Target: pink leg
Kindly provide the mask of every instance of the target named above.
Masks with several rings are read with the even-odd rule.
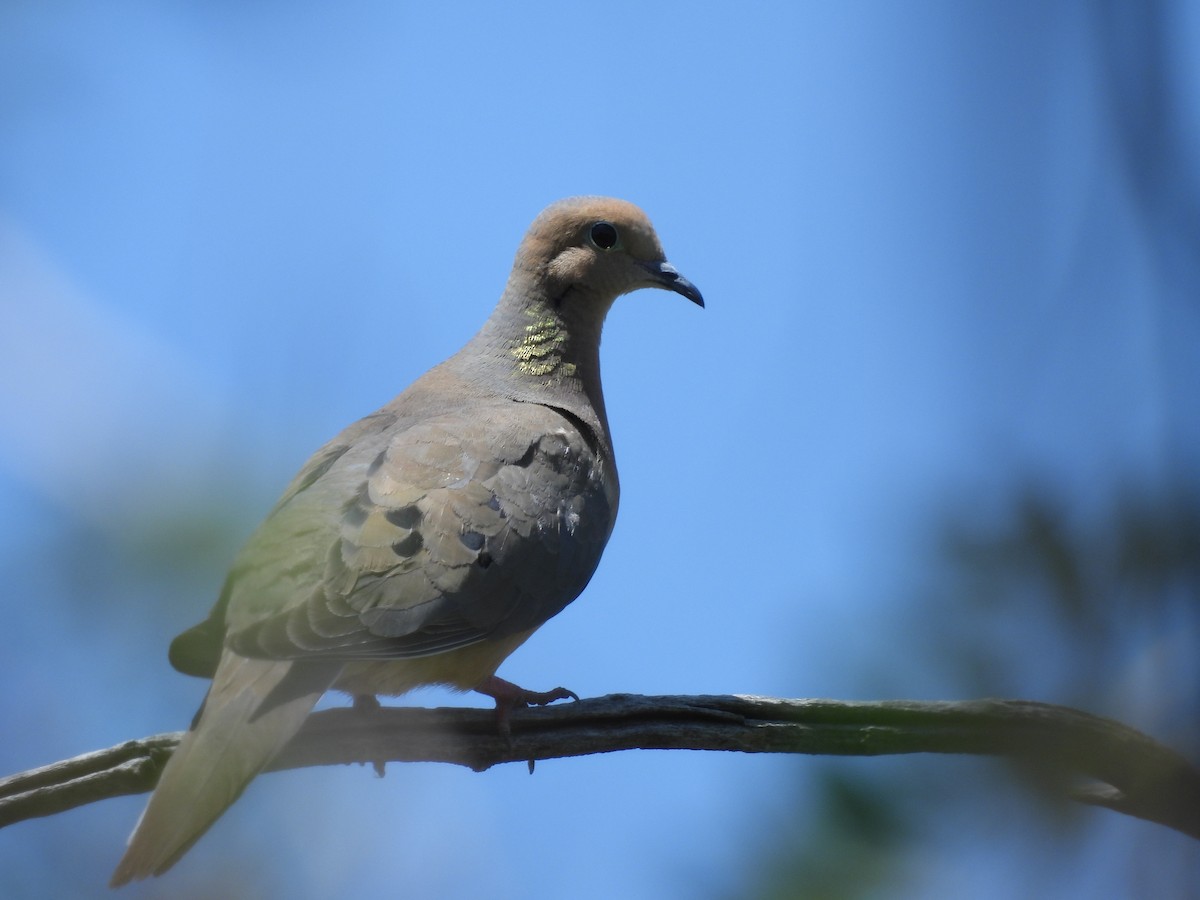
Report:
[[[565,699],[580,700],[574,692],[562,687],[543,692],[531,691],[493,675],[481,682],[474,690],[491,697],[496,701],[496,713],[501,733],[507,736],[511,734],[509,716],[513,708],[522,708],[535,705],[539,706],[549,704],[557,700]]]

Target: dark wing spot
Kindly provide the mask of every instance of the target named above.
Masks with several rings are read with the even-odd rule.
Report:
[[[402,539],[392,544],[392,549],[395,554],[402,557],[411,557],[421,549],[423,542],[420,532],[414,531]]]
[[[482,549],[484,545],[484,535],[478,532],[472,531],[468,531],[460,534],[460,540],[469,550],[478,551]]]
[[[385,513],[385,517],[388,522],[402,528],[409,529],[413,528],[417,524],[421,517],[421,511],[414,505],[410,505],[397,509],[390,509]]]
[[[365,498],[366,488],[364,484],[361,495],[353,501],[347,505],[344,511],[344,521],[352,527],[356,527],[362,524],[368,518],[368,510],[365,504],[361,501]]]
[[[385,461],[387,453],[387,451],[385,450],[380,452],[370,464],[367,470],[367,476],[369,477],[375,474],[381,467]]]
[[[530,444],[526,451],[519,459],[514,462],[514,465],[521,467],[526,467],[530,466],[534,458],[538,444],[535,442]]]

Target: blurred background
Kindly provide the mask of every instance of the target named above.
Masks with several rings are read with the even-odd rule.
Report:
[[[1129,723],[1200,760],[1200,6],[1189,1],[693,4],[63,3],[0,6],[0,561],[6,641],[0,660],[0,775],[188,724],[205,686],[168,668],[169,638],[205,616],[234,553],[311,451],[462,345],[490,312],[527,224],[547,202],[579,192],[620,195],[647,209],[673,262],[705,292],[707,311],[661,291],[620,300],[604,332],[605,386],[623,481],[621,521],[590,589],[507,662],[500,674],[533,688],[565,684],[580,693],[739,693],[848,699],[1018,697],[1070,704]],[[644,751],[472,773],[437,764],[312,770],[263,776],[167,878],[127,889],[126,897],[830,898],[1200,896],[1200,845],[1157,825],[1050,802],[1027,778],[998,762],[963,758],[835,759]],[[106,802],[0,831],[0,895],[15,898],[100,897],[144,798]],[[412,703],[487,703],[428,690]]]

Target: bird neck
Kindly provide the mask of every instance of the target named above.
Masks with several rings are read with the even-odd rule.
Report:
[[[585,421],[607,442],[608,428],[600,376],[599,345],[604,316],[610,304],[572,290],[556,300],[541,296],[541,292],[512,282],[486,324],[462,352],[463,358],[487,361],[477,372],[488,382],[481,386],[513,399],[562,408]]]

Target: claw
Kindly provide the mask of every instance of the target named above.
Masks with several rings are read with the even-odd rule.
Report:
[[[557,700],[568,699],[578,701],[579,697],[574,692],[560,686],[549,691],[539,692],[526,689],[493,675],[488,678],[474,689],[478,692],[491,697],[495,700],[498,727],[502,736],[511,742],[511,725],[509,719],[512,709],[547,705]]]
[[[369,714],[377,710],[381,709],[381,704],[375,695],[369,694],[354,694],[353,699],[352,708],[357,712]],[[386,764],[384,760],[376,760],[372,762],[372,766],[377,776],[381,778],[385,776],[385,770]]]

